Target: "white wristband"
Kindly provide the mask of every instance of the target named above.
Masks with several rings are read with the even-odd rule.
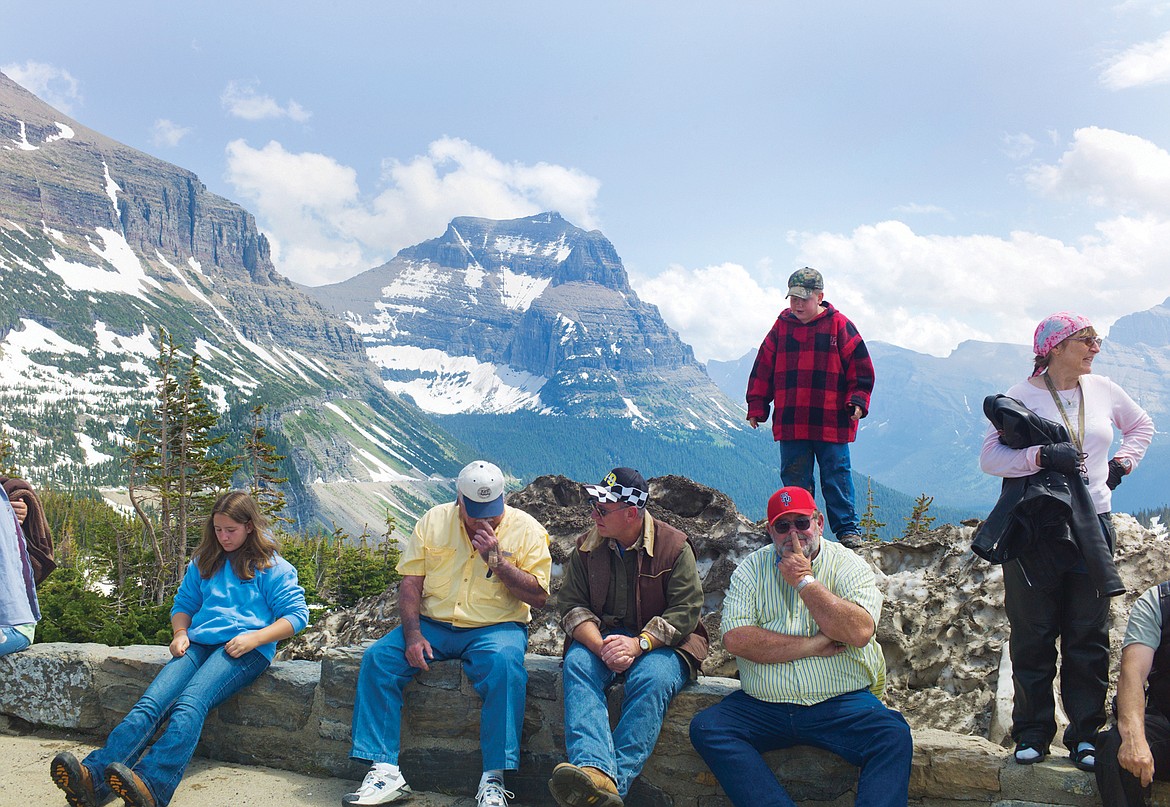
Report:
[[[813,583],[816,582],[816,578],[809,574],[807,574],[799,580],[795,588],[799,594],[804,588]]]

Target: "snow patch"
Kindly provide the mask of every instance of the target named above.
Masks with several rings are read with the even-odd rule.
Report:
[[[649,420],[641,411],[631,398],[625,397],[623,395],[622,400],[626,406],[627,414],[633,419],[638,419],[649,422]]]
[[[549,379],[465,356],[452,356],[440,350],[405,346],[382,345],[367,347],[367,354],[376,364],[398,376],[383,380],[384,387],[393,393],[410,395],[423,410],[439,414],[449,414],[475,412],[506,413],[522,409],[542,409],[539,392]],[[409,380],[399,380],[404,375],[415,375]]]
[[[75,135],[74,130],[69,126],[56,120],[54,123],[58,128],[59,132],[46,137],[44,141],[47,144],[59,140],[64,140],[73,139]]]
[[[38,150],[39,147],[33,145],[28,142],[25,122],[22,119],[19,123],[19,128],[20,140],[13,139],[11,142],[15,144],[17,149],[25,151]]]
[[[535,299],[539,297],[551,282],[551,278],[542,278],[514,272],[507,267],[501,267],[501,280],[500,293],[503,304],[510,309],[520,311],[526,311]]]

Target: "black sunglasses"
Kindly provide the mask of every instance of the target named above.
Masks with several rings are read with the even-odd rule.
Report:
[[[774,521],[771,526],[777,534],[782,535],[786,534],[794,527],[800,531],[808,530],[811,525],[812,521],[810,517],[798,517],[794,521],[778,520]]]

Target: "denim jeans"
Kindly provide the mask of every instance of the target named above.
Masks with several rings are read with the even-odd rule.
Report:
[[[781,478],[784,486],[795,486],[804,488],[815,494],[813,471],[814,458],[820,472],[820,478],[828,523],[835,539],[847,534],[860,534],[860,528],[855,508],[849,444],[807,440],[785,440],[779,442],[781,457]]]
[[[12,627],[0,627],[0,656],[2,656],[22,650],[29,646],[30,642],[26,636]]]
[[[619,675],[608,669],[601,659],[583,645],[575,641],[565,653],[563,678],[566,746],[569,761],[574,765],[597,767],[615,780],[619,794],[624,798],[656,744],[665,714],[671,701],[689,680],[689,667],[674,649],[660,648],[638,657],[625,673],[624,695],[618,724],[611,734],[605,691]]]
[[[99,802],[110,794],[105,779],[105,768],[112,763],[122,763],[133,769],[147,786],[157,805],[169,803],[197,746],[205,719],[209,711],[252,682],[269,666],[269,660],[256,649],[239,658],[230,657],[222,646],[191,643],[184,655],[168,662],[127,715],[111,732],[102,748],[95,750],[83,760],[91,775]],[[169,718],[167,728],[148,751],[147,745],[160,725]]]
[[[483,770],[512,770],[518,768],[520,742],[525,704],[527,676],[524,661],[528,638],[526,626],[509,622],[477,628],[459,628],[423,617],[420,621],[421,632],[432,648],[435,662],[460,657],[467,676],[483,701],[480,722],[480,740]],[[353,712],[351,758],[397,764],[400,750],[403,690],[420,670],[406,662],[403,629],[398,627],[365,650],[361,662]]]
[[[827,750],[860,768],[855,807],[906,807],[912,758],[911,732],[901,713],[886,708],[868,689],[844,694],[811,706],[766,702],[754,698],[739,690],[694,716],[690,725],[690,739],[736,807],[794,807],[794,803],[762,757],[762,753],[803,744]]]

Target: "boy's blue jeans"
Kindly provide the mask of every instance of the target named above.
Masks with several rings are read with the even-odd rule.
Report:
[[[269,659],[256,649],[239,658],[230,657],[222,646],[191,643],[185,655],[168,662],[127,715],[109,735],[104,746],[88,755],[82,762],[90,771],[99,803],[111,793],[105,781],[105,768],[115,762],[127,765],[143,780],[158,806],[169,803],[197,746],[205,719],[209,711],[252,682],[269,666]],[[146,747],[160,725],[170,718],[164,732],[148,751]]]
[[[784,486],[796,486],[804,488],[815,494],[813,471],[814,458],[818,467],[828,523],[834,537],[838,539],[845,534],[860,534],[860,527],[856,513],[854,499],[855,493],[852,479],[849,444],[806,440],[785,440],[779,442],[781,457],[781,478]]]

